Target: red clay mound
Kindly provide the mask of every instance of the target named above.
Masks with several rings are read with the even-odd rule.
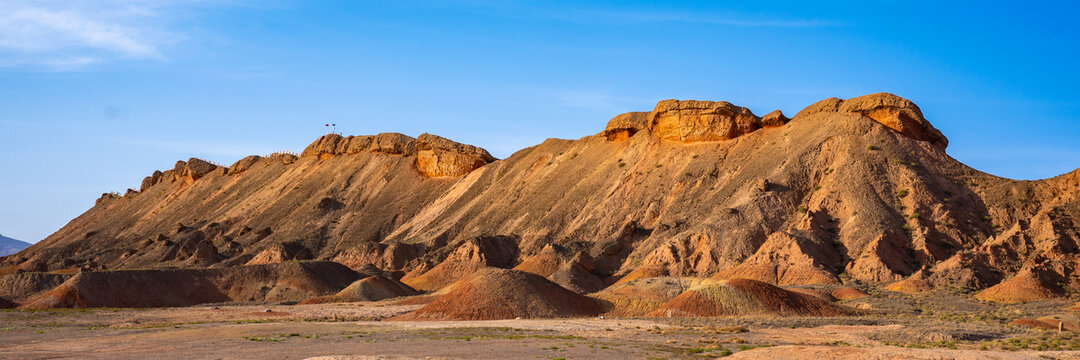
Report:
[[[1052,330],[1062,330],[1067,331],[1080,332],[1080,317],[1066,314],[1054,315],[1041,317],[1033,319],[1027,318],[1023,318],[1012,321],[1009,325],[1028,327],[1040,328]]]
[[[419,292],[399,281],[376,275],[368,277],[358,280],[339,292],[333,295],[313,298],[302,301],[300,304],[314,304],[338,302],[375,301],[398,297],[418,295]]]
[[[647,315],[657,317],[700,317],[750,315],[820,316],[837,316],[853,314],[853,310],[838,306],[816,297],[788,291],[760,281],[744,279],[731,279],[726,281],[705,281],[700,285],[681,294]]]
[[[521,271],[493,268],[484,268],[453,285],[449,291],[425,306],[410,313],[393,318],[393,320],[486,320],[522,318],[555,318],[595,316],[601,312],[601,305],[595,300],[566,289],[538,275]]]
[[[139,270],[81,272],[56,288],[20,306],[25,309],[87,307],[162,307],[189,306],[202,303],[241,301],[295,301],[336,292],[356,279],[359,275],[343,265],[331,262],[291,262],[287,263],[207,269]]]
[[[851,288],[845,287],[834,290],[831,294],[833,297],[839,300],[851,300],[864,298],[870,296],[858,290]]]
[[[631,317],[645,315],[689,289],[698,286],[704,280],[699,278],[649,277],[618,283],[591,295],[602,301],[607,315],[614,316]]]

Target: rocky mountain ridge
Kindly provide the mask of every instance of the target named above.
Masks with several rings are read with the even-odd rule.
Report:
[[[431,135],[323,136],[297,156],[285,154],[245,158],[226,168],[194,158],[147,177],[138,191],[103,196],[94,207],[34,247],[0,261],[0,273],[160,267],[228,267],[312,259],[336,261],[353,269],[371,265],[394,275],[416,290],[436,291],[485,267],[518,268],[545,276],[568,289],[587,293],[613,284],[651,277],[748,278],[778,285],[860,282],[888,284],[899,291],[957,291],[994,301],[1015,301],[1060,296],[1080,288],[1076,278],[1080,171],[1040,181],[1007,180],[971,169],[945,154],[949,140],[932,126],[913,102],[881,92],[845,100],[830,98],[811,105],[789,119],[777,110],[762,117],[727,102],[663,100],[651,112],[633,112],[615,116],[601,133],[575,140],[550,139],[499,161],[482,149]]]

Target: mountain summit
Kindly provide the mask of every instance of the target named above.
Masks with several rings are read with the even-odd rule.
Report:
[[[844,279],[896,285],[898,289],[963,289],[987,300],[1012,301],[1059,296],[1080,288],[1071,275],[1078,262],[1080,171],[1041,181],[1017,181],[989,175],[959,163],[945,152],[949,142],[912,102],[892,94],[878,93],[845,100],[830,98],[808,106],[790,119],[777,110],[762,117],[728,102],[663,100],[651,111],[619,114],[598,134],[574,140],[550,139],[500,160],[481,149],[425,133],[417,138],[395,133],[361,136],[324,135],[301,153],[247,157],[225,168],[195,158],[147,177],[139,190],[103,195],[94,207],[28,250],[1,260],[0,272],[163,267],[228,267],[309,259],[330,260],[355,269],[370,266],[395,274],[417,290],[439,290],[485,267],[511,268],[523,264],[568,289],[595,289],[643,277],[680,276],[751,279],[772,284],[838,284]]]

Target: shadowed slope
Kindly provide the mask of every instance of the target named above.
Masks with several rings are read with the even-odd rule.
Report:
[[[71,275],[48,274],[44,273],[23,272],[5,275],[0,275],[0,299],[4,299],[15,304],[23,303],[43,293],[47,292],[65,282]]]
[[[244,266],[224,269],[130,270],[81,272],[54,289],[27,302],[19,307],[25,309],[103,307],[164,307],[187,306],[203,303],[239,301],[298,301],[309,297],[334,293],[356,279],[358,274],[339,264],[330,262],[291,262],[268,265]]]

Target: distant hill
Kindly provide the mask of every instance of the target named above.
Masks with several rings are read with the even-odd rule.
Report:
[[[13,254],[26,248],[33,244],[28,243],[18,240],[0,235],[0,256],[4,256],[8,255]]]

